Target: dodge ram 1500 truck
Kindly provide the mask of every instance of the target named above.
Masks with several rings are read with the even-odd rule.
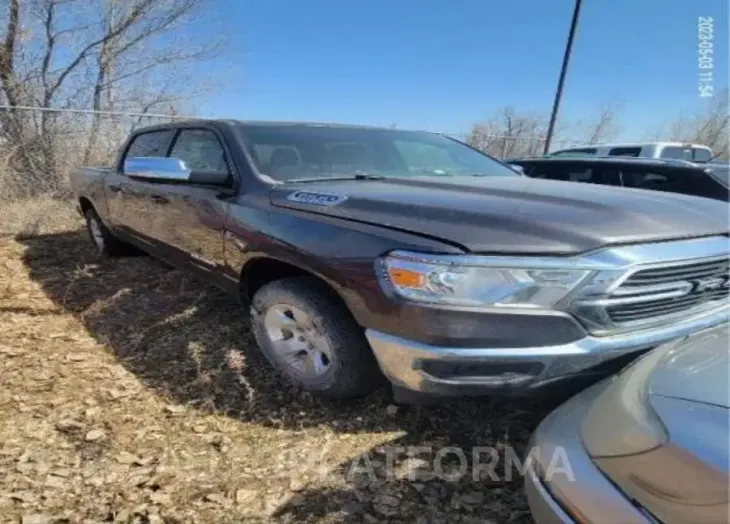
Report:
[[[132,245],[204,279],[239,297],[250,311],[251,328],[264,355],[283,376],[304,389],[342,398],[368,394],[387,377],[402,397],[414,392],[440,395],[494,393],[528,394],[565,379],[598,376],[659,344],[728,321],[728,204],[682,195],[529,178],[458,141],[433,133],[328,124],[269,123],[220,120],[182,122],[133,131],[112,168],[78,168],[71,180],[93,242],[101,255],[119,255]]]

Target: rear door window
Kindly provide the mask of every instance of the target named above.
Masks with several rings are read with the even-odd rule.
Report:
[[[692,152],[693,154],[693,161],[698,162],[709,162],[712,157],[711,151],[707,149],[703,148],[693,148]]]
[[[675,186],[681,183],[681,172],[658,172],[636,171],[630,171],[624,170],[622,174],[624,185],[627,187],[642,189],[671,190]]]
[[[660,157],[670,159],[678,159],[691,161],[693,158],[692,147],[682,148],[684,147],[669,146],[662,149]]]
[[[598,183],[603,185],[622,186],[623,184],[623,179],[621,171],[619,169],[611,168],[597,168],[594,172],[594,178],[593,183]]]
[[[615,147],[610,150],[608,154],[610,156],[635,157],[639,157],[641,153],[641,147]]]
[[[565,163],[537,164],[533,170],[528,175],[533,178],[542,178],[554,180],[581,182],[593,182],[594,178],[594,170],[584,165]]]
[[[536,164],[528,175],[532,178],[569,181],[570,179],[569,168],[562,164]]]
[[[674,146],[667,146],[662,149],[661,158],[678,159],[696,162],[708,162],[711,156],[710,153],[707,149],[701,148]]]
[[[597,148],[574,148],[576,149],[571,149],[559,151],[552,154],[549,156],[558,156],[562,157],[569,156],[594,156],[597,152]]]
[[[633,187],[639,189],[652,189],[660,191],[685,192],[692,194],[691,187],[697,180],[695,173],[691,170],[674,169],[645,171],[647,170],[623,170],[623,179],[625,187]]]
[[[527,174],[533,178],[543,178],[547,179],[605,185],[613,185],[617,186],[621,185],[621,176],[618,170],[602,168],[600,165],[594,167],[583,164],[560,163],[556,164],[542,165],[538,164]]]
[[[125,158],[140,157],[165,157],[173,135],[173,130],[163,130],[138,134],[132,141],[126,152]]]
[[[715,177],[708,172],[690,167],[686,168],[679,168],[648,172],[639,170],[633,171],[623,171],[623,177],[626,187],[632,187],[642,189],[662,191],[713,198],[728,199],[727,188]]]

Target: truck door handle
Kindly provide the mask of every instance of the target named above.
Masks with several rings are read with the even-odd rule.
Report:
[[[151,197],[152,201],[158,204],[165,204],[169,203],[169,199],[168,198],[161,195],[151,195]]]
[[[115,184],[111,184],[107,186],[109,190],[115,193],[117,193],[121,191],[121,185]]]

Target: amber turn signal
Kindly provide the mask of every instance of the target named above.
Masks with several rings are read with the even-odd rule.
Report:
[[[421,288],[424,286],[425,278],[423,274],[409,269],[395,267],[391,267],[387,270],[390,281],[397,286],[409,288]]]

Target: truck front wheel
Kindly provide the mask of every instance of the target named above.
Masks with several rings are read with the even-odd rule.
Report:
[[[340,301],[328,288],[314,278],[298,277],[274,281],[261,287],[254,295],[250,311],[252,330],[258,345],[269,362],[289,381],[302,389],[334,398],[352,398],[366,395],[384,383],[384,378],[360,328]]]

